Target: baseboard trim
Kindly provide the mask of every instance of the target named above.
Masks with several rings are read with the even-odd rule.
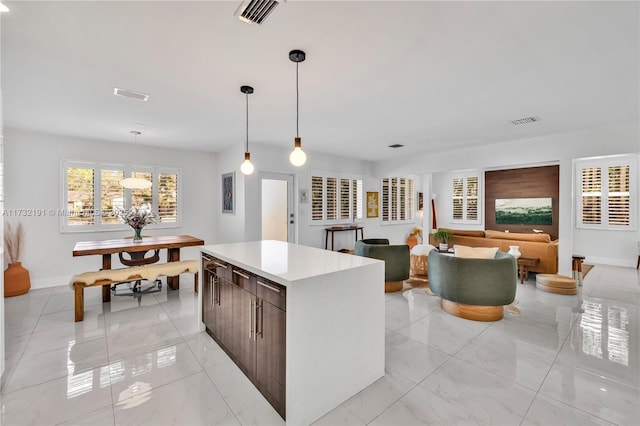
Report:
[[[68,285],[71,278],[72,278],[73,274],[64,275],[44,278],[31,279],[31,289],[38,289],[47,288],[64,285]]]

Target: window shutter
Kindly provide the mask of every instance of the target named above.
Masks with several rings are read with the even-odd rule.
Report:
[[[478,186],[478,177],[474,176],[472,177],[468,177],[466,181],[467,185],[466,194],[467,207],[466,208],[466,220],[478,220],[478,193],[479,195]]]
[[[337,220],[337,178],[328,177],[326,180],[326,191],[325,189],[326,197],[326,220]]]
[[[591,167],[582,169],[582,223],[595,225],[602,223],[601,198],[602,198],[602,183],[601,168],[597,167]]]
[[[178,176],[175,174],[166,174],[160,173],[158,176],[158,222],[163,223],[175,223],[178,219],[178,207],[177,203],[178,191]]]
[[[100,171],[101,175],[101,179],[100,183],[101,187],[101,223],[105,224],[112,223],[120,223],[122,222],[118,216],[118,212],[124,209],[124,189],[119,183],[124,177],[124,170],[111,170],[103,169]]]
[[[628,226],[630,222],[630,170],[629,165],[618,165],[608,167],[608,215],[609,225],[618,226]]]
[[[142,206],[146,204],[152,205],[152,187],[144,189],[137,189],[131,190],[131,196],[132,206]],[[153,182],[152,177],[153,177],[151,172],[133,172],[131,177],[137,178],[141,178]]]
[[[382,208],[381,216],[383,221],[391,221],[390,212],[390,179],[386,178],[382,180],[382,198],[381,202]]]
[[[352,181],[352,185],[353,205],[352,210],[354,215],[354,219],[360,219],[364,217],[363,204],[363,181],[355,179]]]
[[[312,221],[323,221],[323,178],[319,176],[311,176],[311,201]]]
[[[399,201],[400,203],[398,207],[399,207],[399,219],[402,220],[406,220],[406,212],[404,207],[406,204],[407,197],[406,192],[406,179],[404,178],[400,178],[399,181]]]
[[[67,224],[75,226],[82,225],[90,225],[94,224],[94,169],[90,168],[73,168],[71,167],[67,169],[67,215]]]
[[[391,181],[391,220],[395,221],[398,220],[398,178],[392,178]]]
[[[406,214],[407,219],[410,220],[414,218],[415,203],[414,192],[413,179],[407,179],[407,203],[405,204]]]
[[[340,219],[346,220],[350,219],[350,179],[340,179]]]
[[[463,178],[453,178],[453,190],[452,194],[453,208],[453,220],[463,220],[463,188],[464,182]]]

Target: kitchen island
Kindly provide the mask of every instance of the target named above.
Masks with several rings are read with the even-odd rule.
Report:
[[[288,423],[294,425],[310,424],[361,390],[384,376],[385,334],[384,262],[377,260],[277,241],[255,241],[239,243],[211,245],[202,247],[202,290],[199,294],[199,320],[202,328],[207,330]]]

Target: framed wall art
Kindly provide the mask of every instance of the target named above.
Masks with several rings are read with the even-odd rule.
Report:
[[[235,171],[230,173],[222,174],[222,213],[235,214]]]
[[[379,215],[379,192],[366,192],[366,218],[377,218]]]

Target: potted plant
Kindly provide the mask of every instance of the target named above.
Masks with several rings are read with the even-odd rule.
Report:
[[[20,295],[27,293],[30,288],[30,280],[29,271],[23,267],[20,261],[24,240],[24,228],[20,222],[14,231],[10,223],[5,222],[4,234],[5,256],[8,266],[4,273],[4,297],[10,297]]]
[[[433,236],[435,241],[439,243],[439,251],[446,251],[448,248],[448,244],[453,237],[453,233],[448,230],[440,228]]]

